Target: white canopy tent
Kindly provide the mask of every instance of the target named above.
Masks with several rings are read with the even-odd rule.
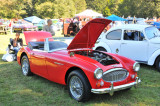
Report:
[[[103,15],[99,13],[93,11],[93,10],[88,9],[80,13],[75,15],[76,16],[84,16],[97,17],[102,17]]]

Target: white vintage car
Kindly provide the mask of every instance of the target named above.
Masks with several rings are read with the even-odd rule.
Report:
[[[111,53],[115,53],[129,58],[138,61],[139,63],[143,63],[151,66],[155,64],[155,65],[159,72],[160,70],[160,32],[156,27],[149,25],[128,24],[127,24],[126,25],[118,26],[114,28],[112,28],[107,32],[104,34],[100,36],[100,38],[95,45],[96,46],[92,49],[103,51],[106,51]]]

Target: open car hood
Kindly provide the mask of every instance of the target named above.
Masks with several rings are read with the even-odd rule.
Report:
[[[27,46],[29,41],[30,42],[37,41],[35,42],[39,41],[43,41],[46,39],[44,38],[49,38],[53,36],[48,32],[42,31],[28,31],[24,32],[25,39]]]
[[[111,23],[113,21],[106,19],[105,19],[98,18],[94,19],[90,21],[79,31],[70,44],[67,49],[69,50],[72,49],[87,48],[92,48],[97,40],[101,33],[107,25]]]

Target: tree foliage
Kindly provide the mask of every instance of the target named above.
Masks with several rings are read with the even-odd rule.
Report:
[[[160,15],[160,5],[159,7],[160,2],[156,2],[159,0],[0,0],[0,18],[22,18],[35,15],[40,17],[41,18],[67,18],[72,17],[76,14],[79,13],[88,8],[88,9],[92,9],[98,12],[103,14],[104,16],[108,16],[112,14],[115,14],[121,16],[125,15],[124,16],[126,17],[130,15],[130,16],[143,17],[151,17],[155,16],[159,17]]]

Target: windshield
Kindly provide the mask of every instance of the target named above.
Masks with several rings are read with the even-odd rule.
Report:
[[[48,40],[49,46],[49,51],[53,51],[58,50],[65,49],[69,46],[65,43],[60,41],[56,41],[52,39],[54,38],[49,38],[49,42]]]
[[[160,31],[155,27],[149,27],[145,29],[145,32],[148,39],[151,39],[155,37],[160,37]]]

